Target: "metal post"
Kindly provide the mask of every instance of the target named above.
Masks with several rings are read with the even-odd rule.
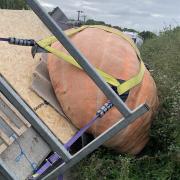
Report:
[[[79,10],[77,11],[78,13],[78,17],[77,21],[80,21],[80,14],[84,12]]]
[[[48,28],[55,36],[61,43],[70,54],[78,63],[91,78],[102,91],[107,97],[116,107],[123,115],[125,117],[129,116],[131,114],[131,110],[127,107],[119,97],[112,89],[96,71],[93,67],[88,61],[80,52],[79,50],[75,48],[75,46],[71,43],[69,39],[64,33],[62,30],[57,24],[41,6],[38,2],[37,0],[27,0],[28,5],[32,8],[32,9],[39,17]]]
[[[0,91],[24,117],[28,120],[31,125],[32,123],[33,128],[37,131],[47,144],[49,144],[53,151],[57,152],[62,158],[65,162],[69,161],[71,158],[72,157],[70,153],[65,149],[63,145],[53,134],[47,127],[39,118],[34,112],[20,97],[5,80],[0,74]]]

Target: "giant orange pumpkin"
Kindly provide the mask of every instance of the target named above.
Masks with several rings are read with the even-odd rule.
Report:
[[[83,70],[77,68],[61,59],[59,59],[51,53],[48,57],[48,68],[51,81],[56,95],[65,113],[76,127],[81,128],[86,125],[95,114],[98,109],[107,102],[107,98],[105,96]],[[134,49],[126,40],[112,33],[96,28],[86,28],[86,29],[72,36],[71,39],[77,48],[81,51],[94,67],[96,67],[113,76],[118,79],[127,80],[131,78],[139,72],[139,64],[140,64]],[[130,90],[126,103],[129,108],[133,110],[141,104],[146,103],[150,106],[150,111],[140,117],[134,122],[120,132],[105,144],[105,146],[112,148],[120,152],[124,152],[132,154],[136,154],[140,152],[148,141],[148,135],[152,120],[152,117],[158,106],[158,101],[156,89],[156,86],[148,70],[145,70],[144,77],[140,84]],[[113,125],[115,123],[120,120],[122,116],[118,110],[114,107],[101,119],[100,119],[87,131],[95,136],[97,136]],[[61,51],[67,52],[59,42],[53,43],[53,46]]]

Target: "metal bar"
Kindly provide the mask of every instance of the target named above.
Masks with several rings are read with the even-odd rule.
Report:
[[[88,61],[80,52],[78,49],[76,49],[74,45],[70,42],[69,38],[66,36],[62,30],[57,24],[45,11],[41,6],[37,0],[27,0],[28,5],[32,8],[32,9],[42,21],[55,36],[61,43],[70,54],[78,63],[91,78],[102,91],[107,97],[116,107],[123,115],[125,117],[129,116],[131,114],[131,110],[127,107],[119,97],[112,89],[96,71],[93,67]]]
[[[2,174],[6,179],[7,180],[17,180],[17,176],[16,178],[15,174],[12,173],[6,166],[0,158],[0,180],[2,178],[1,175]]]
[[[63,164],[59,166],[43,178],[41,179],[44,180],[49,180],[53,179],[59,175],[64,173],[66,170],[70,168],[81,160],[96,149],[105,142],[111,138],[121,130],[125,128],[131,123],[135,121],[138,117],[142,115],[149,110],[148,106],[146,105],[142,105],[135,110],[134,110],[132,114],[126,118],[123,117],[120,121],[115,124],[110,128],[103,133],[90,143],[74,155],[73,156],[71,160],[67,163],[63,163]]]
[[[25,118],[34,128],[46,142],[49,144],[53,151],[57,152],[62,158],[65,162],[69,161],[71,158],[72,157],[70,153],[65,149],[63,145],[54,135],[47,127],[39,118],[34,112],[22,99],[5,80],[0,74],[0,91],[12,104]]]

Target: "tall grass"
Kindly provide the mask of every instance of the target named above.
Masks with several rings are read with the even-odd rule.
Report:
[[[141,49],[142,56],[145,62],[149,64],[150,68],[154,70],[152,74],[157,84],[160,101],[160,107],[151,130],[150,137],[151,137],[149,142],[141,154],[135,157],[126,155],[120,155],[112,151],[102,148],[98,149],[91,155],[77,165],[73,171],[76,179],[81,180],[106,180],[104,179],[113,180],[178,180],[180,177],[180,106],[180,34],[180,27],[173,29],[167,29],[154,39],[146,40]]]

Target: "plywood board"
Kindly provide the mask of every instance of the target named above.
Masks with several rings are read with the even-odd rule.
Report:
[[[0,154],[4,151],[5,151],[7,147],[8,147],[14,142],[15,138],[19,138],[22,134],[26,132],[29,127],[31,126],[25,119],[15,108],[5,97],[0,91]]]
[[[44,101],[33,92],[30,87],[32,82],[32,75],[36,67],[39,62],[40,56],[36,56],[35,60],[31,56],[31,48],[27,47],[22,47],[18,46],[10,45],[6,43],[0,43],[0,71],[13,87],[27,103],[33,109],[44,103]],[[17,37],[22,38],[33,39],[37,40],[45,37],[50,34],[49,32],[32,11],[24,11],[0,10],[0,37]],[[48,105],[42,105],[36,112],[39,116],[57,137],[64,143],[69,139],[75,134],[76,130],[72,124],[58,113],[54,109]]]

